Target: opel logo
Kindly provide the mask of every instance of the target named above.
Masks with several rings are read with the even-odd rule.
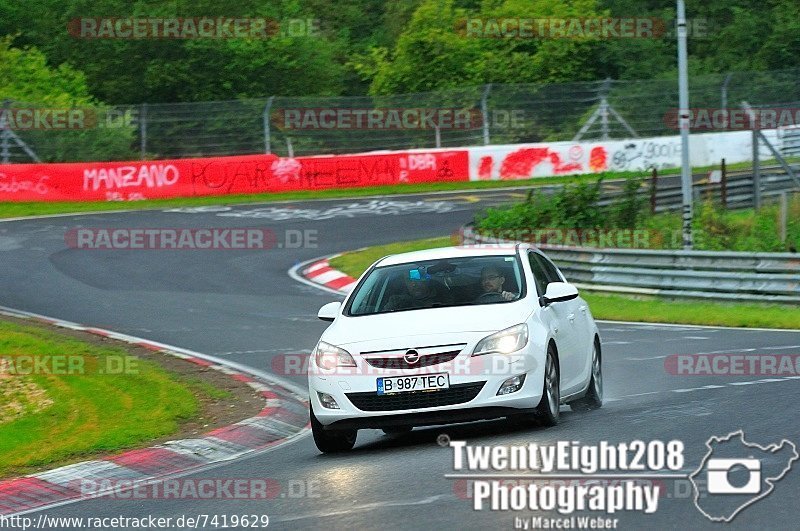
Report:
[[[415,349],[411,349],[406,352],[404,356],[404,360],[410,365],[416,364],[419,361],[420,357],[419,353]]]

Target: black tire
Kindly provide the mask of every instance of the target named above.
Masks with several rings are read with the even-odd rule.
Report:
[[[592,357],[592,374],[586,394],[580,399],[570,402],[570,406],[573,411],[589,411],[599,409],[603,403],[603,387],[602,364],[602,357],[599,342],[595,338]]]
[[[540,424],[547,427],[554,426],[558,423],[559,418],[560,398],[560,374],[555,350],[551,345],[548,349],[546,358],[542,397],[535,411],[535,416]]]
[[[313,409],[310,409],[310,415],[313,437],[316,447],[323,453],[332,453],[349,451],[354,447],[357,437],[357,430],[325,430],[314,414]]]
[[[412,431],[413,427],[411,426],[400,426],[396,427],[391,427],[383,428],[382,431],[387,435],[399,435],[406,434]]]

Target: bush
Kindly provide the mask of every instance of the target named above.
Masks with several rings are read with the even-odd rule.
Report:
[[[653,249],[680,249],[682,245],[682,220],[680,214],[672,212],[652,215],[644,207],[644,198],[637,194],[642,180],[631,178],[625,182],[621,197],[608,207],[597,206],[602,178],[593,184],[582,183],[566,185],[550,196],[538,190],[531,190],[523,202],[508,206],[490,209],[476,217],[475,225],[478,230],[498,234],[505,230],[523,232],[547,229],[648,229],[647,247]],[[757,213],[752,210],[726,211],[709,200],[696,204],[693,225],[695,249],[717,251],[796,252],[800,244],[800,194],[794,194],[788,206],[787,219],[787,239],[784,244],[780,238],[780,207],[774,204],[765,206]]]
[[[643,198],[637,194],[643,180],[636,178],[628,178],[625,183],[621,199],[611,207],[612,224],[616,228],[633,228],[638,226],[642,216]]]

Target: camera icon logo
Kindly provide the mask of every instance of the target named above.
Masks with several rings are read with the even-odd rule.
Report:
[[[791,469],[794,462],[800,458],[794,443],[785,439],[763,446],[746,440],[743,432],[740,430],[724,436],[712,436],[706,443],[707,453],[697,469],[688,476],[694,487],[694,503],[698,510],[712,522],[731,522],[738,513],[772,493]]]
[[[761,490],[761,462],[757,459],[752,458],[738,459],[719,459],[708,459],[706,466],[707,470],[707,490],[709,494],[758,494]],[[738,485],[731,479],[731,475],[739,471],[746,471],[750,474],[746,483]]]

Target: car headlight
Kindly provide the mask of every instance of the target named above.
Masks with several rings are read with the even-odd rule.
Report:
[[[322,341],[320,341],[315,348],[312,355],[318,367],[329,370],[338,367],[356,367],[356,363],[350,353],[345,350]]]
[[[478,356],[493,353],[510,354],[521,349],[528,343],[528,325],[524,323],[513,326],[490,335],[480,340],[473,351],[472,356]]]

